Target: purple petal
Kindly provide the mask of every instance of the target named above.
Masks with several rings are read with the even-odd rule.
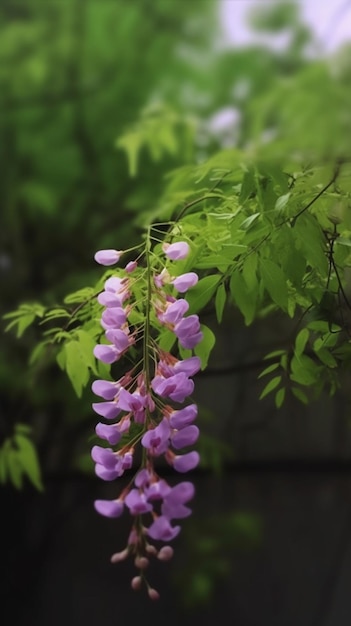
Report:
[[[105,266],[109,266],[114,264],[118,262],[121,254],[121,252],[113,249],[107,249],[103,250],[98,250],[94,256],[95,261],[100,264]]]
[[[124,505],[122,501],[118,500],[95,500],[94,505],[96,511],[102,515],[109,517],[119,517],[123,512]]]
[[[200,459],[199,454],[195,451],[193,451],[188,453],[181,456],[176,456],[173,461],[173,466],[175,470],[181,473],[187,472],[195,468],[198,464]]]
[[[187,257],[190,251],[189,245],[185,242],[175,242],[177,243],[170,244],[164,243],[162,246],[163,251],[169,259],[174,260],[178,260],[183,259]]]
[[[166,323],[175,324],[182,320],[184,315],[188,311],[189,307],[188,302],[184,299],[179,299],[169,305],[164,313],[159,315],[160,322]]]
[[[148,500],[150,501],[162,499],[162,500],[171,492],[171,488],[166,481],[161,479],[153,483],[148,487],[145,488],[145,494]]]
[[[124,502],[129,509],[131,514],[134,515],[142,514],[153,511],[153,507],[146,499],[145,494],[137,489],[132,489],[126,497]]]
[[[120,278],[116,276],[112,276],[105,281],[104,286],[105,290],[117,294],[124,289],[123,279]]]
[[[113,382],[102,380],[95,380],[92,385],[92,390],[94,394],[103,398],[106,400],[113,400],[117,394],[120,386]]]
[[[128,262],[126,266],[125,265],[125,270],[127,273],[131,273],[135,270],[138,265],[137,261],[133,260],[135,261],[132,261]]]
[[[143,488],[150,483],[150,481],[152,477],[151,473],[146,469],[143,469],[138,472],[134,482],[136,486],[136,487]]]
[[[116,296],[113,292],[109,291],[103,291],[98,295],[97,299],[99,303],[100,304],[106,307],[120,307],[122,303],[121,299]]]
[[[198,282],[198,276],[195,272],[190,272],[181,275],[175,278],[172,282],[176,290],[180,293],[184,293]]]
[[[175,449],[180,449],[194,444],[197,440],[199,435],[199,431],[198,427],[194,425],[190,425],[175,433],[171,439],[172,445]]]
[[[115,347],[108,345],[102,344],[95,346],[93,352],[95,357],[105,363],[110,364],[119,359],[119,355]]]
[[[170,416],[170,423],[171,427],[179,430],[192,423],[196,419],[198,410],[196,404],[191,404],[177,411],[173,411]]]
[[[129,339],[125,332],[119,329],[108,329],[105,333],[107,339],[113,343],[119,353],[120,353],[127,349],[129,345]]]
[[[104,448],[100,446],[94,445],[91,451],[91,457],[96,463],[100,464],[109,469],[113,469],[116,465],[116,456],[111,448]]]
[[[180,531],[180,526],[172,527],[169,521],[165,516],[161,515],[153,522],[147,531],[147,533],[153,540],[169,541],[176,537]]]
[[[203,332],[199,332],[193,335],[181,338],[179,338],[179,342],[182,347],[186,349],[193,349],[197,344],[201,342],[203,338]]]
[[[101,321],[101,325],[106,329],[111,328],[119,329],[125,323],[126,319],[126,313],[122,307],[110,307],[102,313]]]
[[[187,378],[186,374],[182,372],[168,378],[164,378],[160,376],[156,376],[151,383],[152,388],[156,393],[162,397],[168,397],[177,402],[183,402],[185,398],[193,392],[194,386],[194,382]]]
[[[169,444],[170,426],[168,418],[163,418],[159,425],[154,428],[147,431],[143,436],[141,442],[144,447],[150,449],[153,454],[159,455],[164,453],[168,448]]]
[[[198,356],[194,356],[183,360],[180,360],[175,364],[174,369],[175,373],[184,372],[188,376],[192,376],[198,372],[201,368],[201,360]]]
[[[162,516],[163,515],[169,519],[180,519],[185,518],[192,514],[192,510],[188,507],[181,504],[175,504],[164,501],[161,507]]]
[[[168,502],[172,502],[175,504],[183,504],[187,502],[193,498],[195,493],[195,488],[192,482],[188,481],[183,481],[172,488],[171,492],[167,496],[165,499]]]
[[[95,472],[97,476],[103,480],[108,481],[112,481],[121,476],[121,472],[117,469],[108,469],[104,466],[100,464],[97,463],[95,467]]]
[[[107,425],[100,422],[96,426],[95,431],[97,436],[108,441],[112,445],[116,445],[120,440],[122,436],[118,428],[118,425]]]
[[[113,419],[118,416],[121,410],[118,405],[114,402],[100,402],[98,403],[93,403],[92,406],[93,410],[99,415],[107,419]]]

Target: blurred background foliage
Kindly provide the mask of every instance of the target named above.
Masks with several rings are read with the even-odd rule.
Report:
[[[253,44],[242,49],[224,45],[218,15],[218,1],[168,2],[161,0],[62,0],[58,2],[3,0],[0,4],[0,177],[1,221],[0,238],[1,314],[9,312],[22,302],[37,301],[49,306],[60,301],[66,293],[96,282],[100,275],[91,259],[98,248],[126,247],[139,241],[144,216],[150,216],[174,183],[168,173],[188,165],[188,172],[221,149],[238,148],[250,157],[254,154],[270,160],[304,155],[304,160],[331,166],[349,156],[351,54],[347,45],[329,58],[312,57],[313,35],[300,18],[297,3],[277,3],[267,10],[253,10],[250,25],[259,32],[286,34],[286,45],[278,50]],[[3,334],[0,362],[0,441],[11,447],[18,460],[12,481],[21,487],[25,472],[36,487],[42,487],[38,464],[31,443],[31,435],[38,451],[44,478],[81,469],[95,421],[90,408],[91,395],[89,389],[77,400],[68,380],[61,373],[49,352],[44,361],[29,367],[28,358],[40,337],[40,328],[29,328],[19,343],[11,333]],[[206,580],[199,583],[199,595],[207,593]],[[232,522],[249,526],[251,522],[244,517]],[[182,208],[182,195],[171,199]],[[204,548],[217,553],[218,546],[210,544]]]

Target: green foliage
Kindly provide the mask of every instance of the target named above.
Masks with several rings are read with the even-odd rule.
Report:
[[[4,485],[7,481],[11,483],[18,489],[22,489],[24,478],[26,476],[29,480],[38,490],[42,491],[43,487],[39,462],[36,450],[30,438],[31,428],[25,424],[18,423],[15,426],[14,436],[8,438],[4,441],[0,450],[0,483]]]

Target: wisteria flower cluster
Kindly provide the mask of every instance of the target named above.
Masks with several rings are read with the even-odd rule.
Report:
[[[104,289],[98,296],[98,301],[104,308],[100,319],[104,332],[102,342],[93,349],[96,358],[109,365],[121,359],[130,349],[137,350],[140,345],[143,353],[139,363],[117,380],[96,380],[92,385],[93,392],[103,400],[93,404],[93,410],[105,420],[96,425],[96,434],[109,445],[96,445],[91,449],[96,473],[104,481],[113,481],[132,469],[134,456],[140,457],[140,463],[127,487],[113,500],[95,500],[95,509],[106,517],[119,517],[126,508],[133,519],[127,544],[122,551],[112,555],[111,562],[118,562],[132,555],[139,572],[132,580],[131,585],[136,591],[145,583],[150,598],[157,599],[159,594],[147,581],[145,572],[152,554],[162,561],[172,558],[173,550],[169,543],[181,532],[177,521],[192,514],[188,504],[195,494],[192,482],[184,481],[172,486],[157,473],[154,460],[162,456],[178,473],[185,473],[196,467],[199,461],[199,452],[188,449],[198,440],[199,430],[194,423],[197,416],[197,405],[191,401],[183,405],[194,390],[193,376],[200,370],[201,362],[197,355],[181,359],[162,349],[157,340],[160,331],[166,328],[174,334],[182,348],[191,350],[203,339],[198,315],[187,315],[189,304],[183,297],[178,297],[198,282],[198,275],[193,272],[172,276],[173,263],[187,257],[191,247],[185,242],[163,243],[162,248],[165,258],[163,265],[152,253],[149,239],[147,239],[145,254],[146,267],[139,266],[138,260],[130,261],[125,268],[105,281]],[[109,266],[118,262],[123,252],[115,250],[99,250],[94,259],[102,265]],[[155,546],[154,541],[165,543],[161,548]]]

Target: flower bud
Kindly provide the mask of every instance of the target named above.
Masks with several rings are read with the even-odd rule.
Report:
[[[98,250],[94,256],[95,261],[100,264],[106,266],[114,265],[114,264],[118,262],[122,253],[123,252],[115,250],[113,249],[107,249],[103,250]]]
[[[149,587],[148,590],[148,594],[150,598],[150,599],[154,600],[158,600],[160,596],[157,590],[153,588]]]
[[[161,548],[158,554],[157,558],[162,561],[166,561],[170,560],[173,556],[174,552],[173,548],[170,546],[166,545]]]
[[[131,581],[131,585],[132,589],[136,591],[141,589],[142,579],[140,576],[135,576]]]

